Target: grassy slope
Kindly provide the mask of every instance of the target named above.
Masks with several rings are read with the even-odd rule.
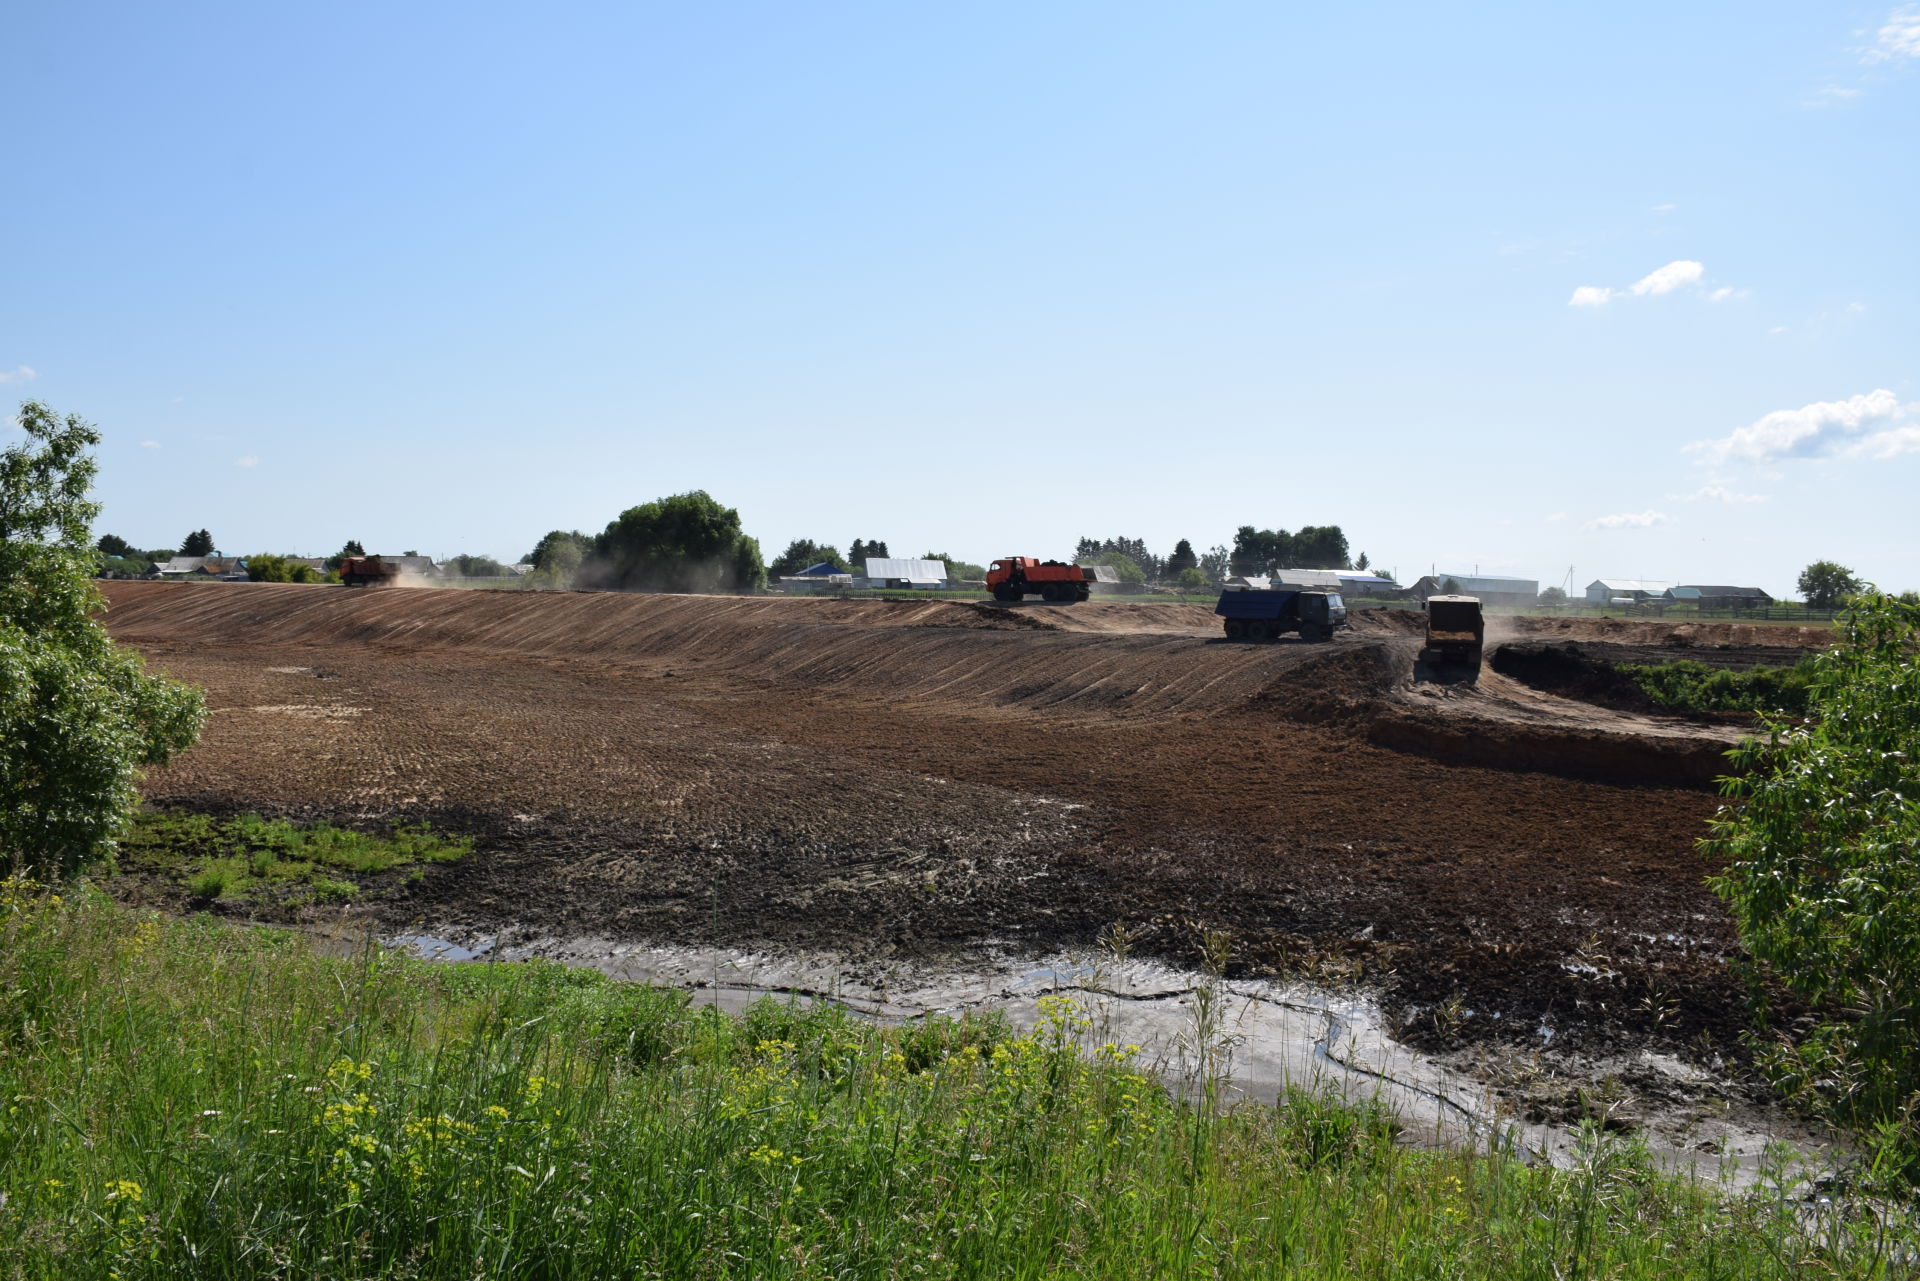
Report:
[[[1309,1098],[1218,1114],[1177,1103],[1129,1066],[1125,1047],[1084,1053],[1085,1019],[1064,1001],[1034,1037],[982,1020],[878,1030],[832,1010],[763,1003],[739,1021],[688,1007],[685,994],[627,986],[552,966],[438,966],[375,950],[350,958],[320,956],[293,934],[139,915],[84,894],[59,900],[0,888],[0,1267],[8,1276],[1033,1276],[1752,1277],[1873,1272],[1868,1226],[1820,1226],[1809,1240],[1781,1190],[1732,1199],[1654,1176],[1628,1150],[1594,1139],[1579,1171],[1555,1175],[1488,1153],[1429,1153],[1396,1146],[1384,1118]]]

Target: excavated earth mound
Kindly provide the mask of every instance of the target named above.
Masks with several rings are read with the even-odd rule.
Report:
[[[1064,607],[982,603],[111,583],[108,627],[170,673],[205,685],[213,712],[201,744],[147,782],[154,804],[371,823],[424,819],[478,836],[476,853],[369,908],[392,924],[622,940],[832,949],[868,961],[1080,946],[1122,921],[1143,953],[1190,963],[1211,931],[1232,939],[1235,972],[1364,978],[1414,1027],[1434,1005],[1466,1011],[1468,1033],[1497,1039],[1688,1044],[1703,1030],[1723,1040],[1741,1020],[1741,995],[1725,964],[1733,936],[1693,843],[1716,802],[1702,782],[1736,732],[1561,699],[1489,670],[1476,686],[1435,688],[1411,681],[1419,615],[1367,609],[1331,645],[1226,643],[1207,607],[1099,601]],[[1737,645],[1738,638],[1703,632],[1694,643]]]

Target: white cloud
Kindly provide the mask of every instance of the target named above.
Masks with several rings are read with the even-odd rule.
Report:
[[[1861,314],[1868,310],[1867,306],[1863,303],[1856,301],[1848,304],[1845,310],[1851,314]]]
[[[37,371],[25,365],[20,365],[11,371],[0,371],[0,385],[10,385],[21,384],[32,380],[37,377]]]
[[[1666,213],[1674,211],[1678,206],[1673,203],[1664,203],[1652,207],[1652,212],[1661,213]]]
[[[235,460],[235,467],[250,468],[257,466],[261,460],[256,456],[248,455]]]
[[[1762,462],[1785,457],[1811,457],[1833,452],[1835,446],[1864,427],[1878,423],[1891,423],[1920,411],[1916,405],[1902,405],[1891,390],[1879,389],[1841,401],[1815,402],[1796,409],[1774,411],[1722,438],[1692,443],[1685,448],[1716,464],[1732,460]],[[1900,434],[1884,431],[1857,443],[1849,456],[1882,438]],[[1891,457],[1908,451],[1889,442],[1877,447],[1894,450],[1874,457]]]
[[[1767,332],[1770,335],[1777,335],[1785,333],[1788,331],[1786,326],[1775,326],[1768,329]]]
[[[1849,106],[1861,96],[1861,89],[1839,86],[1825,86],[1802,99],[1801,106],[1816,109]]]
[[[160,442],[152,440],[143,440],[139,442],[140,448],[151,449],[157,449],[161,448]]]
[[[1861,61],[1867,65],[1907,58],[1920,59],[1920,5],[1908,5],[1890,13],[1887,22],[1877,31],[1875,45],[1863,53]]]
[[[1553,523],[1562,521],[1567,518],[1568,513],[1563,511],[1554,513],[1545,517],[1545,523]]]
[[[1668,293],[1684,285],[1696,283],[1702,278],[1704,267],[1699,261],[1677,260],[1653,271],[1630,287],[1630,292],[1636,296],[1656,296]]]
[[[1747,297],[1751,292],[1746,289],[1738,289],[1728,286],[1723,286],[1713,290],[1706,295],[1709,302],[1721,302],[1731,299]]]
[[[1664,513],[1651,510],[1637,513],[1629,512],[1611,514],[1595,518],[1587,523],[1585,528],[1598,529],[1644,528],[1666,523],[1670,518]]]
[[[1920,425],[1907,425],[1870,434],[1845,450],[1844,457],[1886,460],[1912,453],[1920,453]]]
[[[1695,502],[1700,501],[1716,501],[1729,504],[1756,503],[1770,501],[1770,496],[1762,494],[1746,494],[1734,492],[1718,484],[1707,484],[1689,494],[1669,494],[1668,498],[1673,501]]]
[[[1624,290],[1603,286],[1584,285],[1576,288],[1567,305],[1575,307],[1601,307],[1617,298],[1662,296],[1686,286],[1699,285],[1704,275],[1703,263],[1691,260],[1676,260],[1652,271]],[[1743,295],[1746,291],[1722,286],[1706,296],[1712,301]]]

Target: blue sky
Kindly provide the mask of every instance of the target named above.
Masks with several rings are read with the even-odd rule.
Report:
[[[158,547],[206,525],[224,551],[330,552],[351,536],[376,549],[520,556],[549,527],[598,529],[626,506],[697,487],[736,507],[771,555],[796,536],[968,557],[1064,553],[1081,534],[1226,543],[1237,525],[1342,524],[1358,550],[1408,579],[1429,569],[1757,584],[1783,594],[1809,559],[1834,558],[1891,588],[1920,587],[1920,8],[1875,4],[1332,6],[1228,4],[38,5],[8,18],[8,198],[0,209],[0,393],[38,397],[101,426],[101,528]]]

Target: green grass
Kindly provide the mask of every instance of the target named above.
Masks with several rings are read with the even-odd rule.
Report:
[[[321,824],[304,826],[249,814],[223,820],[206,814],[142,811],[136,814],[130,833],[120,842],[120,866],[154,873],[178,881],[194,896],[209,900],[245,901],[271,897],[279,901],[337,900],[354,897],[359,888],[355,879],[405,866],[454,861],[471,852],[472,840],[435,832],[426,824],[398,827],[379,835]]]
[[[831,1008],[764,1001],[736,1020],[690,1005],[684,993],[633,986],[550,965],[436,965],[373,948],[353,957],[321,956],[290,933],[136,914],[83,892],[63,902],[11,884],[0,898],[0,1269],[7,1277],[1049,1277],[1738,1278],[1894,1274],[1876,1216],[1814,1215],[1785,1184],[1738,1196],[1655,1175],[1637,1150],[1590,1131],[1574,1170],[1554,1174],[1487,1151],[1420,1151],[1400,1145],[1385,1115],[1300,1092],[1277,1106],[1222,1110],[1176,1102],[1062,999],[1031,1036],[991,1019],[934,1020],[883,1030]]]
[[[1815,659],[1807,658],[1790,668],[1758,667],[1743,672],[1719,668],[1688,659],[1653,665],[1622,664],[1619,668],[1659,705],[1678,710],[1767,712],[1792,715],[1806,711],[1809,684],[1815,669]]]

